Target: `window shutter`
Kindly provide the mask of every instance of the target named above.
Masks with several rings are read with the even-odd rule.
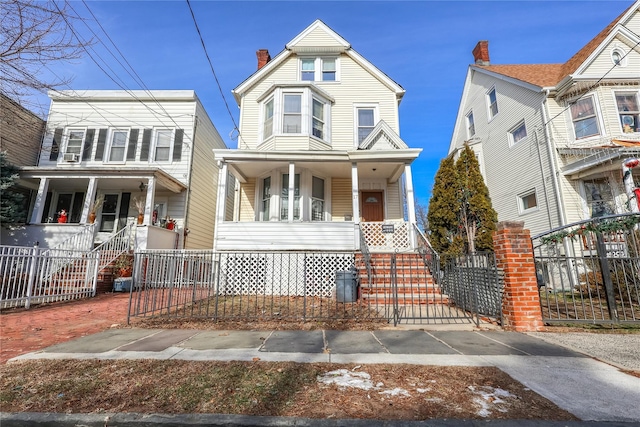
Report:
[[[173,161],[181,161],[182,148],[183,142],[183,138],[184,130],[180,129],[176,129],[174,142],[173,155]]]
[[[105,147],[105,143],[108,129],[100,129],[99,132],[97,143],[95,156],[95,160],[103,160],[104,151]]]
[[[56,128],[54,132],[54,137],[52,142],[50,155],[49,160],[52,161],[56,161],[58,157],[59,152],[62,140],[63,128]]]
[[[152,130],[150,129],[144,129],[143,134],[140,157],[140,161],[148,161],[149,155],[150,143]]]
[[[139,131],[139,129],[131,129],[129,137],[129,141],[128,145],[127,156],[126,160],[135,160],[135,157],[137,146]]]
[[[85,137],[82,156],[82,160],[85,161],[90,160],[90,159],[93,143],[95,133],[95,129],[87,129]]]

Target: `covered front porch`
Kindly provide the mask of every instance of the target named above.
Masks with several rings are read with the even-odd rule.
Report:
[[[157,169],[153,168],[126,171],[113,169],[103,170],[88,168],[71,171],[67,170],[36,168],[25,168],[20,175],[21,184],[31,189],[33,195],[30,210],[30,220],[28,224],[3,233],[3,241],[17,246],[31,246],[37,243],[44,248],[56,247],[78,233],[86,233],[88,228],[92,228],[93,236],[81,250],[87,250],[105,241],[129,224],[136,225],[136,249],[157,248],[170,249],[179,247],[182,232],[185,185]]]
[[[313,250],[348,251],[359,250],[365,245],[371,251],[406,251],[416,248],[415,227],[416,223],[411,165],[421,150],[406,149],[402,150],[309,151],[271,152],[244,150],[214,150],[221,167],[220,173],[214,249],[222,251],[253,250]]]

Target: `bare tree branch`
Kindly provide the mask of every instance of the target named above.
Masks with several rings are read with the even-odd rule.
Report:
[[[46,70],[49,66],[58,61],[68,62],[81,57],[86,46],[92,41],[78,40],[69,26],[82,19],[71,11],[70,7],[65,1],[61,6],[49,1],[27,0],[0,0],[0,87],[3,93],[19,102],[31,94],[59,88],[69,84],[72,78],[59,78]]]

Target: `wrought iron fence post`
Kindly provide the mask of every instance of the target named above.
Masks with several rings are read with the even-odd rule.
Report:
[[[605,242],[601,231],[595,231],[597,246],[597,252],[600,264],[601,272],[604,284],[608,309],[611,320],[618,324],[619,318],[617,308],[609,264]]]
[[[472,319],[475,313],[476,322],[476,326],[479,327],[479,307],[478,286],[478,282],[475,277],[478,272],[476,269],[476,253],[470,255],[471,259],[471,270],[472,274],[470,275],[473,282],[472,285],[474,302],[473,300],[473,306]]]

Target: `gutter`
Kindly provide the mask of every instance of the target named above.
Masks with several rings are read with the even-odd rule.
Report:
[[[552,176],[552,180],[558,211],[559,226],[561,227],[566,224],[566,218],[564,208],[564,204],[561,192],[560,191],[558,179],[558,173],[556,167],[556,159],[551,141],[549,129],[549,124],[546,111],[547,107],[547,102],[550,91],[549,89],[545,89],[544,93],[545,95],[542,107],[542,118],[544,122],[544,132],[547,143],[547,147],[548,153]]]

